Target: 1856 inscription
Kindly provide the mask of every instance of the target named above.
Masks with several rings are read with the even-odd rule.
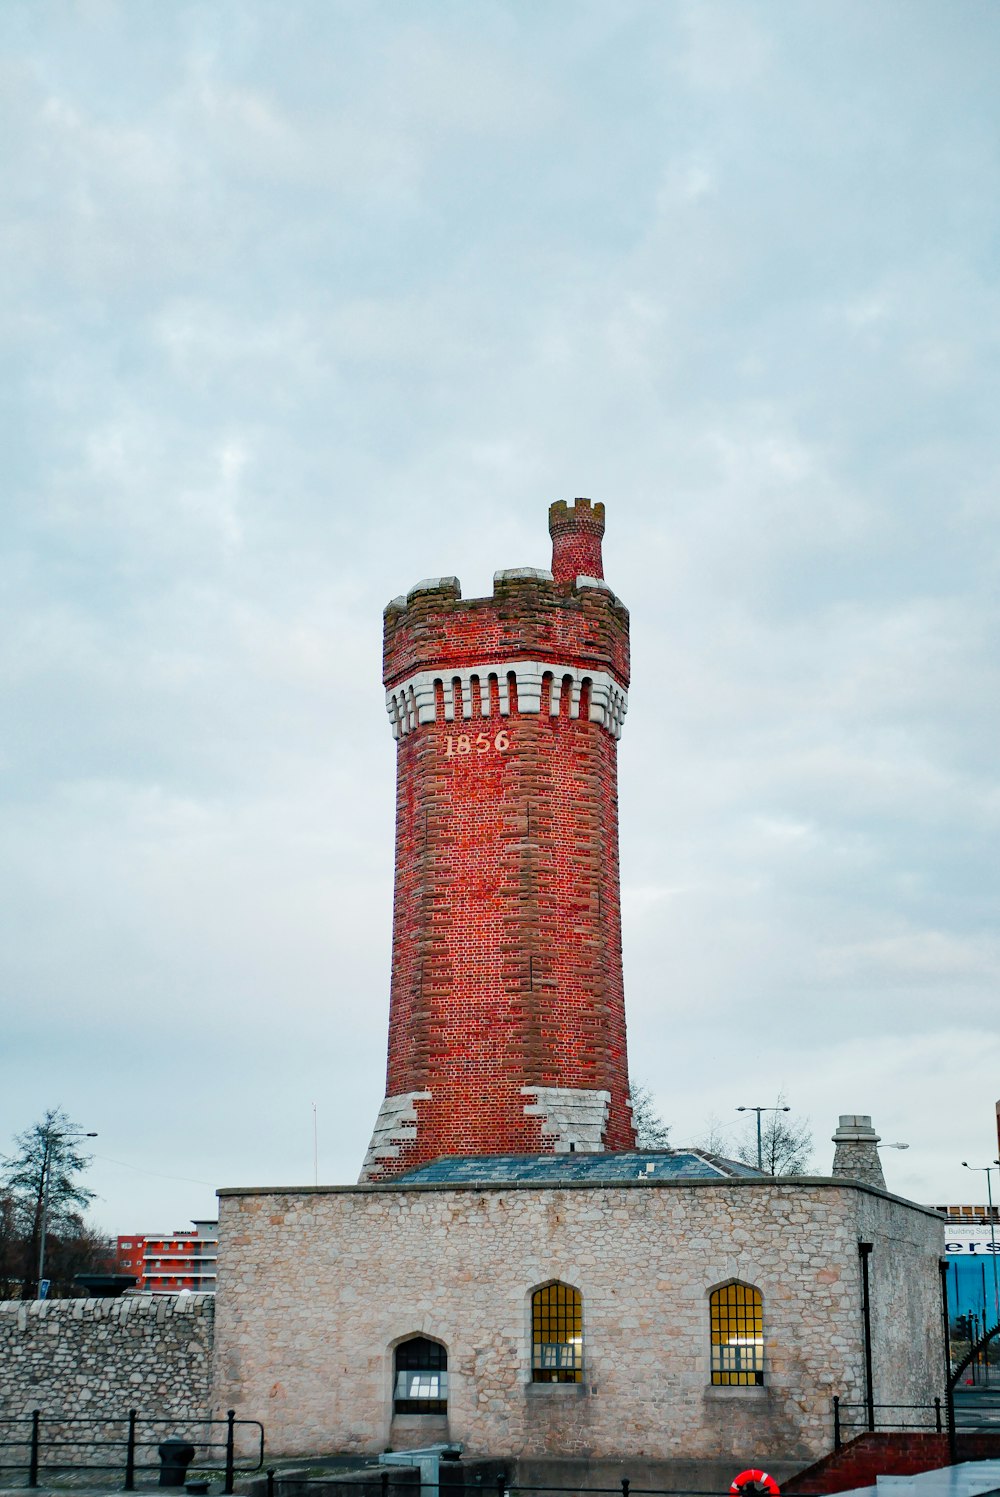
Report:
[[[445,740],[445,756],[449,757],[473,754],[483,755],[493,751],[504,753],[510,749],[510,740],[508,730],[502,729],[491,739],[488,734],[481,732],[475,735],[466,734],[456,735],[448,735]]]

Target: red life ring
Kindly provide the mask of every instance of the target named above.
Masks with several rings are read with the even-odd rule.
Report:
[[[747,1492],[767,1492],[772,1497],[779,1497],[780,1488],[777,1482],[765,1471],[758,1469],[748,1469],[736,1475],[728,1491],[735,1497]]]

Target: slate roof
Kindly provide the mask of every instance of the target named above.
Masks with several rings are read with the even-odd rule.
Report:
[[[767,1178],[750,1166],[699,1150],[669,1150],[519,1155],[444,1156],[393,1178],[393,1184],[499,1184],[521,1182],[532,1184],[560,1183],[570,1181],[596,1184],[635,1180],[640,1177],[658,1180],[716,1179],[738,1177]]]

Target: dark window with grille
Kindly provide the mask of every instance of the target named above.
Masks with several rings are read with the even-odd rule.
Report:
[[[538,1290],[532,1295],[532,1382],[580,1382],[582,1377],[582,1297],[576,1289],[561,1283],[554,1283]]]
[[[710,1298],[711,1340],[711,1383],[718,1385],[759,1385],[764,1383],[762,1316],[762,1298],[759,1290],[743,1283],[733,1282],[713,1291]]]
[[[394,1412],[404,1414],[443,1414],[447,1412],[447,1353],[445,1347],[424,1337],[416,1337],[397,1345],[394,1358]]]

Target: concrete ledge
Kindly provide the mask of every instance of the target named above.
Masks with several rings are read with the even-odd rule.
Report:
[[[576,1397],[587,1396],[590,1390],[586,1382],[570,1383],[538,1382],[531,1381],[524,1385],[526,1396],[530,1398],[539,1397],[544,1398],[553,1396],[560,1397]]]
[[[710,1384],[705,1389],[703,1397],[708,1401],[714,1401],[727,1402],[732,1400],[754,1402],[768,1402],[769,1391],[766,1385],[716,1385]]]
[[[623,1191],[637,1189],[647,1192],[667,1191],[735,1189],[792,1193],[804,1189],[853,1190],[898,1203],[939,1221],[944,1229],[945,1216],[936,1209],[855,1180],[838,1177],[787,1176],[770,1178],[728,1177],[675,1180],[664,1179],[653,1175],[634,1180],[604,1181],[510,1181],[493,1184],[481,1182],[403,1182],[389,1181],[363,1185],[226,1187],[217,1189],[216,1195],[221,1198],[265,1196],[293,1196],[392,1193],[447,1193],[508,1194],[517,1191]]]

